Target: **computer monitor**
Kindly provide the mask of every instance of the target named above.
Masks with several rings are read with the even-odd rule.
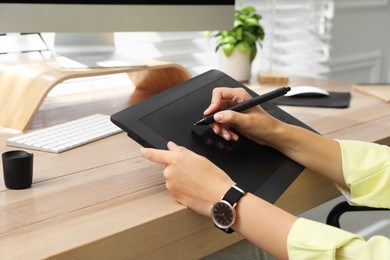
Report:
[[[66,56],[72,59],[81,58],[80,64],[89,67],[108,67],[140,65],[129,58],[116,56],[113,32],[150,31],[193,31],[229,29],[233,26],[235,0],[67,0],[9,0],[0,2],[0,32],[56,32],[56,37],[54,51],[58,56]],[[79,50],[72,54],[69,50]]]

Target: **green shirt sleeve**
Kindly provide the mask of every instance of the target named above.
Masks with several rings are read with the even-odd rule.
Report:
[[[390,239],[382,236],[373,236],[368,241],[355,234],[343,230],[310,220],[300,218],[294,224],[289,233],[287,243],[289,259],[390,259]],[[339,141],[342,153],[343,174],[349,189],[350,197],[350,202],[359,205],[386,208],[390,208],[390,148],[387,146],[357,141]]]

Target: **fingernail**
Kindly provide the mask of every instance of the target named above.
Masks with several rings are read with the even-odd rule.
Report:
[[[214,120],[217,121],[221,121],[222,119],[222,113],[216,113],[214,116]]]
[[[174,142],[170,141],[169,141],[167,145],[168,149],[171,150],[175,150],[177,146]]]

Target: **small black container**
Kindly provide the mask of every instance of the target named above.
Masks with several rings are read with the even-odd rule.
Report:
[[[33,178],[33,154],[20,150],[16,150],[12,151],[9,151],[2,154],[2,158],[4,179],[5,186],[10,189],[26,189],[31,187]]]

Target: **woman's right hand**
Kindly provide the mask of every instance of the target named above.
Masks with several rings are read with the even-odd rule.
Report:
[[[270,145],[278,127],[282,122],[266,113],[260,106],[256,106],[241,112],[237,112],[223,109],[252,98],[246,90],[242,88],[215,88],[213,91],[211,103],[208,108],[204,111],[204,115],[208,115],[217,112],[214,116],[215,123],[209,124],[213,131],[218,135],[229,141],[238,141],[238,136],[236,132],[260,144],[266,144]]]

